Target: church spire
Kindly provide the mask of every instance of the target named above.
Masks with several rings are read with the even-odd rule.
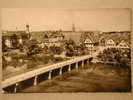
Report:
[[[26,24],[26,33],[30,33],[29,30],[29,24]]]
[[[26,33],[28,34],[28,38],[31,39],[31,36],[29,28],[29,24],[26,24]]]

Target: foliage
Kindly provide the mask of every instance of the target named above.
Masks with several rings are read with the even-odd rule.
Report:
[[[63,58],[61,57],[55,57],[54,60],[57,61],[63,61]]]
[[[62,53],[63,51],[63,47],[60,47],[52,46],[51,45],[50,50],[53,54],[58,54],[58,55]]]
[[[36,44],[38,43],[37,40],[34,39],[34,40],[29,41],[29,42],[26,47],[27,47],[27,54],[28,56],[40,53],[41,52],[41,48],[38,48],[40,47]]]
[[[100,58],[98,59],[104,62],[115,62],[121,66],[128,67],[130,66],[131,56],[130,52],[131,54],[131,50],[129,49],[121,49],[111,48],[107,48],[109,49],[105,49],[102,54],[101,51],[97,57]]]
[[[65,45],[66,51],[66,56],[72,57],[73,56],[79,56],[83,55],[88,54],[87,48],[86,48],[84,44],[76,44],[71,38],[67,41],[66,41]]]

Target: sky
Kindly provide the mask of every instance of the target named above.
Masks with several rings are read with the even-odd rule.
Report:
[[[2,29],[5,30],[25,30],[25,25],[28,24],[30,25],[30,30],[33,31],[53,30],[60,30],[58,29],[67,30],[72,30],[72,26],[74,23],[76,30],[80,30],[82,31],[86,30],[103,31],[130,31],[131,27],[131,11],[128,9],[109,9],[111,8],[105,9],[81,9],[55,9],[37,8],[3,8],[2,11]]]

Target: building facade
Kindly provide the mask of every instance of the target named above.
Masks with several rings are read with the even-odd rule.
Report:
[[[106,47],[111,48],[117,47],[116,46],[116,44],[114,40],[113,39],[109,39],[107,40],[106,41]]]
[[[16,49],[25,44],[28,39],[29,41],[30,37],[29,27],[30,26],[26,25],[26,30],[24,31],[17,31],[19,30],[15,31],[7,31],[2,33],[2,48],[3,50],[8,49]]]
[[[123,40],[117,45],[117,48],[129,48],[129,46],[127,42]]]

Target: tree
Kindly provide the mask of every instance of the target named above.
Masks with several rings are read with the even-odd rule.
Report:
[[[13,34],[11,37],[13,48],[17,48],[18,45],[17,36],[16,34]]]
[[[51,45],[50,50],[53,54],[58,54],[58,55],[62,53],[63,51],[63,47],[60,47],[52,46]]]
[[[102,52],[104,53],[99,53],[99,55],[97,56],[101,61],[106,62],[115,62],[121,66],[124,67],[129,67],[130,65],[131,58],[129,57],[130,53],[130,50],[119,49],[113,48],[110,48],[106,49]]]
[[[34,40],[29,41],[29,44],[28,42],[26,49],[27,47],[27,54],[28,56],[39,53],[39,51],[40,51],[38,46],[37,43],[38,43],[37,40],[33,39]]]
[[[65,42],[66,54],[66,56],[74,56],[75,54],[76,43],[70,38],[70,39]]]

